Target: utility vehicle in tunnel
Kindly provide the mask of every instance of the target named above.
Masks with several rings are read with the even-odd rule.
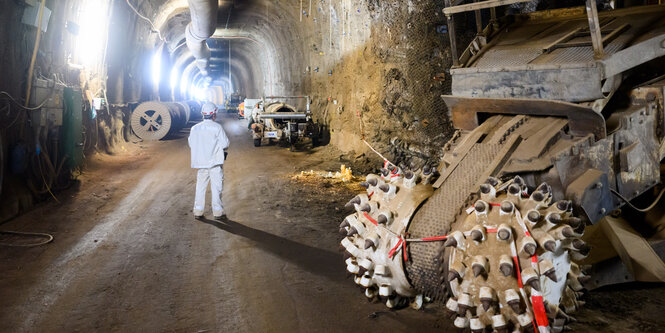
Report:
[[[239,105],[243,102],[244,98],[241,94],[237,93],[232,93],[227,96],[224,103],[223,108],[226,112],[231,113],[237,113],[239,110]]]
[[[261,146],[264,141],[269,142],[273,141],[278,142],[282,142],[289,146],[291,151],[296,150],[296,145],[308,138],[311,142],[311,147],[316,147],[319,142],[319,132],[318,127],[312,120],[310,109],[310,96],[270,96],[263,97],[260,103],[261,108],[252,110],[250,125],[255,148]],[[287,104],[286,100],[294,104]]]

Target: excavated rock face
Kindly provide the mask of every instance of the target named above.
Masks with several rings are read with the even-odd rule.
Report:
[[[401,248],[404,233],[417,206],[432,194],[430,182],[432,175],[412,172],[403,172],[399,169],[388,170],[384,169],[381,175],[370,174],[363,185],[367,187],[367,192],[354,197],[346,206],[355,208],[355,213],[347,216],[340,225],[340,232],[345,236],[341,242],[345,257],[348,272],[354,275],[354,281],[365,289],[365,293],[368,298],[380,297],[389,308],[402,306],[415,299],[414,307],[422,306],[422,297],[417,297],[416,292],[409,283],[404,272],[404,253]]]
[[[423,292],[434,294],[446,294],[446,283],[450,297],[445,305],[456,327],[473,332],[497,331],[502,332],[528,332],[548,327],[555,332],[560,332],[571,318],[566,315],[584,303],[577,300],[583,288],[582,284],[587,278],[575,262],[585,257],[590,249],[580,238],[584,230],[584,222],[572,215],[572,204],[568,201],[552,202],[552,189],[545,182],[531,192],[520,176],[504,182],[492,178],[479,187],[480,199],[466,209],[464,215],[458,219],[445,239],[446,250],[439,266],[445,269],[430,273],[442,276],[441,290]],[[408,259],[408,248],[400,244],[417,240],[405,238],[404,234],[416,209],[432,192],[427,175],[420,183],[416,174],[407,173],[408,177],[398,176],[400,170],[386,171],[380,176],[367,175],[367,194],[361,194],[348,203],[357,210],[342,222],[339,230],[347,236],[341,242],[346,254],[347,270],[355,276],[355,282],[364,287],[367,298],[381,297],[390,308],[410,302],[417,309],[422,303],[422,298],[409,282],[409,277],[404,268],[404,261]],[[432,267],[427,263],[416,261],[409,262],[413,266]]]
[[[466,211],[468,215],[454,227],[445,244],[449,249],[448,253],[447,277],[451,294],[446,306],[458,328],[467,328],[474,332],[480,332],[492,328],[499,332],[532,331],[538,326],[549,326],[554,331],[561,331],[568,318],[566,312],[574,311],[582,303],[576,299],[582,289],[581,283],[586,278],[575,261],[583,258],[588,252],[588,247],[580,238],[584,230],[583,222],[571,214],[573,205],[568,201],[551,202],[551,188],[545,182],[530,194],[521,177],[516,177],[511,181],[501,184],[494,180],[480,186],[480,199]]]

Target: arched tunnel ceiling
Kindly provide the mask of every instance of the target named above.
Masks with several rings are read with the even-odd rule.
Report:
[[[304,54],[300,37],[301,32],[297,25],[293,24],[297,19],[297,9],[289,7],[288,2],[266,1],[219,1],[219,8],[217,18],[217,29],[214,37],[207,41],[212,53],[210,64],[210,75],[213,81],[224,75],[228,81],[229,63],[234,89],[250,97],[258,97],[264,94],[279,94],[292,93],[302,85],[300,72],[303,70]],[[184,44],[185,38],[185,28],[191,19],[189,13],[187,0],[148,0],[156,12],[153,21],[167,41],[166,49],[172,52],[172,65],[178,65],[181,74],[193,59]],[[230,61],[229,61],[228,42],[231,41]],[[160,42],[157,38],[156,44]]]

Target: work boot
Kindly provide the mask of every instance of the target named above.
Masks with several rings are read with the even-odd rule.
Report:
[[[214,219],[218,221],[222,221],[226,218],[226,214],[225,213],[221,213],[223,214],[219,216],[215,216]]]
[[[194,215],[194,218],[197,220],[203,220],[204,218],[204,216],[202,215]]]

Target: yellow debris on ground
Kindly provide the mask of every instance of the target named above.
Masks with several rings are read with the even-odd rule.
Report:
[[[291,176],[291,179],[304,183],[325,181],[326,183],[338,185],[344,185],[354,190],[364,190],[359,184],[364,178],[353,176],[351,168],[346,167],[345,165],[341,165],[340,170],[335,172],[331,171],[317,171],[313,170],[307,171],[302,171],[298,174]]]
[[[342,164],[339,171],[334,173],[331,171],[316,171],[312,170],[308,171],[301,171],[299,176],[314,176],[318,177],[331,179],[331,178],[340,180],[344,182],[348,182],[354,179],[351,168],[347,168],[344,164]]]

